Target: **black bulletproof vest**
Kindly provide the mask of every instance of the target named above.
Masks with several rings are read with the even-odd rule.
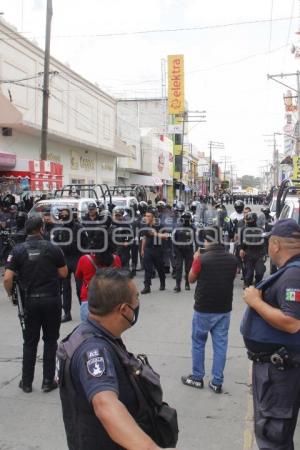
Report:
[[[69,450],[124,450],[117,444],[113,443],[106,431],[99,420],[95,415],[92,405],[87,400],[83,393],[76,390],[73,383],[70,370],[71,361],[75,351],[79,348],[82,343],[93,336],[91,328],[84,329],[81,325],[62,341],[58,347],[57,356],[58,381],[60,389],[60,394],[65,428]],[[121,372],[118,370],[120,363],[112,350],[110,353],[116,367],[116,373]],[[118,378],[120,391],[122,390],[122,381]],[[133,415],[133,410],[129,412]]]
[[[92,407],[82,393],[75,390],[71,376],[70,367],[72,358],[75,352],[83,342],[93,336],[106,341],[111,350],[110,354],[113,359],[117,374],[121,369],[120,364],[127,373],[129,381],[135,385],[134,390],[137,401],[136,411],[129,411],[142,429],[156,442],[160,443],[159,431],[154,423],[153,409],[150,405],[162,406],[162,411],[167,410],[173,417],[172,423],[174,434],[169,433],[170,429],[163,426],[161,432],[165,435],[162,440],[168,444],[164,447],[170,447],[169,442],[164,440],[171,438],[172,447],[176,445],[178,434],[176,411],[171,408],[163,402],[159,377],[148,364],[143,363],[133,355],[120,348],[116,351],[117,344],[111,341],[108,337],[101,334],[101,330],[95,333],[87,326],[82,324],[60,343],[57,353],[58,367],[58,380],[63,413],[63,417],[69,450],[124,450],[120,446],[112,442],[99,420],[95,415]],[[152,385],[151,401],[146,399],[144,390],[140,386],[139,378],[142,378]],[[122,391],[119,377],[119,398],[122,402]],[[147,359],[145,355],[139,355],[139,358]]]
[[[198,278],[195,293],[195,302],[194,309],[199,312],[208,313],[225,313],[230,312],[232,308],[233,284],[236,272],[237,264],[236,258],[232,255],[226,252],[222,245],[212,245],[201,257],[201,271]]]

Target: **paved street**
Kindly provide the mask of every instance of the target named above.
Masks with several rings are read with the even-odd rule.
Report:
[[[158,280],[154,280],[152,294],[141,297],[141,311],[138,324],[126,334],[125,340],[128,348],[134,351],[147,353],[153,366],[160,372],[167,400],[178,409],[180,428],[180,439],[178,447],[183,450],[231,450],[252,449],[251,410],[248,396],[249,388],[249,367],[239,330],[239,324],[243,309],[241,280],[236,281],[234,308],[231,326],[228,359],[223,395],[216,395],[206,388],[202,391],[183,386],[180,381],[180,376],[189,372],[191,367],[190,348],[190,334],[193,300],[193,290],[189,293],[172,294],[174,282],[170,277],[167,281],[167,291],[163,293],[158,292]],[[66,445],[61,417],[58,391],[43,395],[40,390],[41,382],[41,350],[40,348],[33,394],[29,395],[22,393],[18,387],[21,371],[21,334],[17,319],[17,309],[10,304],[1,288],[0,310],[1,318],[0,343],[0,412],[1,416],[0,431],[0,450],[66,450]],[[73,313],[74,319],[72,323],[63,325],[61,331],[62,338],[78,323],[79,311],[78,305],[74,302]],[[207,356],[207,376],[211,365],[211,350],[209,342]],[[140,272],[136,280],[141,287],[142,276]]]
[[[191,292],[173,293],[174,281],[168,275],[166,292],[161,293],[158,289],[158,279],[153,280],[152,294],[141,297],[141,310],[138,324],[125,334],[125,341],[128,348],[133,351],[146,353],[155,369],[161,374],[166,400],[177,408],[179,416],[180,436],[178,448],[182,450],[254,450],[252,427],[252,412],[249,380],[250,368],[239,331],[239,325],[244,307],[242,299],[242,283],[239,276],[235,282],[234,303],[230,332],[228,359],[225,375],[224,394],[216,395],[207,388],[211,363],[211,343],[208,341],[205,389],[201,391],[181,385],[180,375],[190,373],[191,367],[190,347],[191,321],[193,310],[193,287]],[[25,394],[17,387],[21,374],[21,333],[17,317],[17,309],[9,303],[1,285],[0,290],[0,312],[1,318],[0,341],[0,450],[67,450],[61,415],[58,391],[47,394],[41,393],[41,360],[42,350],[40,346],[33,394]],[[79,322],[79,306],[74,300],[73,309],[73,322],[61,326],[61,337],[66,336]],[[140,288],[142,287],[142,273],[138,272],[136,280]],[[300,445],[300,432],[297,441]]]

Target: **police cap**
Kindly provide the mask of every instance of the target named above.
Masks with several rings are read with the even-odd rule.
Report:
[[[300,239],[300,227],[294,219],[283,219],[277,221],[272,229],[271,233],[270,231],[270,236],[275,236],[285,238],[289,238]]]

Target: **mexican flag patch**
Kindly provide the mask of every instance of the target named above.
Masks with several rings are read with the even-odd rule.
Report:
[[[288,301],[300,302],[300,289],[286,289],[285,300]]]

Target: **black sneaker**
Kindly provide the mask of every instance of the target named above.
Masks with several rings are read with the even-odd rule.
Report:
[[[141,294],[146,294],[151,293],[151,291],[150,287],[144,287],[144,288],[141,292]]]
[[[190,291],[190,285],[187,281],[185,285],[185,290]]]
[[[174,292],[178,293],[181,292],[181,288],[178,284],[176,287],[175,285]]]
[[[44,380],[42,384],[42,391],[45,393],[51,392],[51,391],[56,389],[58,386],[58,384],[54,381]]]
[[[192,374],[188,376],[182,376],[181,379],[182,383],[188,386],[194,387],[199,389],[203,389],[204,385],[203,379],[195,379]]]
[[[30,384],[27,385],[23,383],[23,380],[20,380],[19,384],[19,388],[23,390],[24,393],[31,393],[32,391],[32,385]]]
[[[162,291],[166,290],[165,289],[165,284],[161,283],[160,286],[159,290]]]
[[[220,384],[221,385],[217,385],[215,384],[211,382],[213,381],[209,381],[209,388],[213,390],[216,394],[221,394],[223,392],[222,389],[222,385]]]

